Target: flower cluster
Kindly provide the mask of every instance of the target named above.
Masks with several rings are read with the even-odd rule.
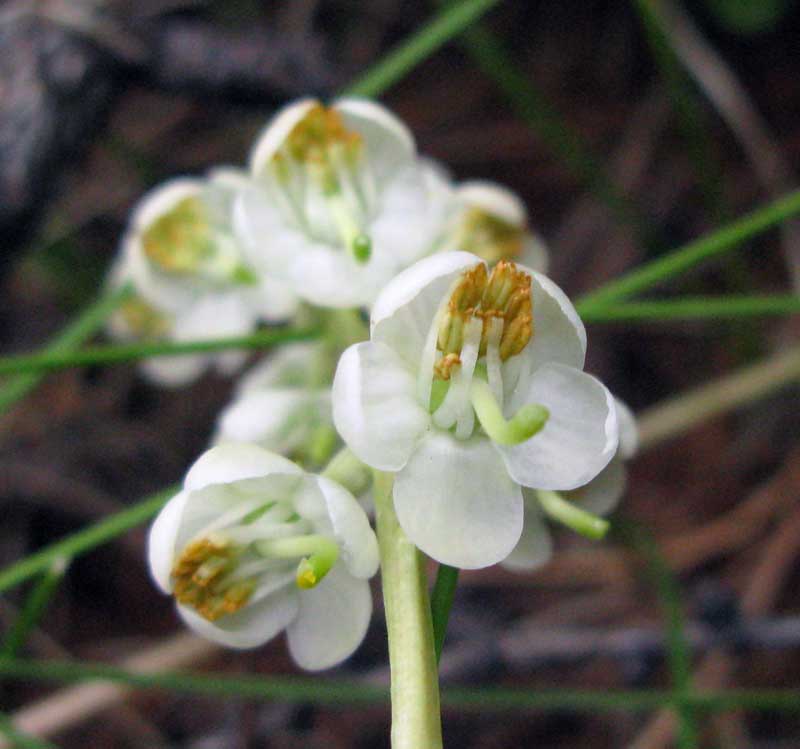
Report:
[[[182,490],[167,504],[151,529],[148,560],[158,586],[175,597],[180,616],[200,634],[232,647],[253,647],[286,630],[290,651],[299,665],[313,670],[333,665],[351,653],[363,638],[372,612],[368,581],[378,566],[377,541],[357,496],[368,505],[372,472],[392,473],[392,507],[408,540],[436,561],[465,569],[501,563],[511,569],[530,569],[547,561],[553,546],[544,520],[548,516],[579,530],[600,527],[626,485],[623,463],[636,449],[636,431],[631,413],[594,377],[583,371],[587,336],[577,312],[563,291],[544,275],[549,259],[542,241],[530,230],[522,201],[502,186],[480,181],[453,184],[443,169],[418,154],[411,134],[395,116],[372,102],[344,98],[328,106],[307,98],[280,110],[256,141],[247,171],[217,170],[206,178],[176,179],[148,195],[134,213],[110,282],[134,287],[111,324],[119,337],[182,341],[246,333],[259,324],[312,318],[325,333],[319,341],[292,343],[265,358],[239,381],[231,404],[221,413],[212,446],[189,471]],[[176,384],[193,378],[210,364],[228,372],[241,366],[242,353],[155,359],[146,364],[151,377]],[[371,317],[368,337],[363,310]]]

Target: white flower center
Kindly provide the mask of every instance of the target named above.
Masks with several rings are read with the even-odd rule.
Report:
[[[336,562],[339,550],[338,545],[331,537],[314,534],[310,522],[298,516],[288,502],[269,502],[254,499],[241,502],[208,525],[187,544],[177,557],[172,570],[175,597],[179,603],[193,608],[204,618],[213,622],[246,606],[293,582],[300,588],[310,588],[318,584]]]
[[[504,398],[502,372],[502,363],[523,351],[533,336],[531,277],[509,261],[501,261],[489,275],[483,262],[463,273],[446,302],[435,317],[428,338],[419,375],[419,391],[433,413],[433,422],[441,429],[453,429],[458,439],[468,439],[474,430],[476,413],[487,433],[498,441],[514,444],[531,429],[540,430],[547,417],[545,410],[537,406],[535,411],[527,410],[518,421],[505,423],[501,405]]]
[[[213,223],[208,209],[200,196],[190,196],[181,200],[149,225],[142,234],[142,244],[145,255],[151,263],[163,273],[178,277],[200,277],[213,282],[254,283],[256,279],[252,272],[242,264],[238,248],[232,236]]]
[[[339,113],[316,103],[291,131],[270,162],[272,195],[285,220],[314,240],[336,246],[342,246],[357,262],[367,262],[371,253],[371,242],[365,228],[373,216],[376,201],[374,181],[363,159],[363,141],[359,134],[346,128]]]

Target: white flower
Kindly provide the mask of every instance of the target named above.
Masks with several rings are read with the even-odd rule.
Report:
[[[333,386],[334,423],[355,456],[380,471],[395,472],[394,499],[399,521],[412,542],[438,561],[464,568],[488,566],[505,558],[516,545],[523,528],[523,487],[563,491],[585,485],[605,467],[617,450],[618,430],[613,398],[599,381],[582,372],[586,343],[584,327],[564,293],[543,275],[507,262],[499,263],[489,277],[486,265],[472,254],[451,251],[426,258],[399,275],[382,291],[371,312],[371,341],[351,346],[340,359]]]
[[[461,184],[454,190],[454,201],[457,207],[454,219],[440,247],[441,250],[462,250],[476,255],[491,265],[502,260],[510,260],[542,273],[546,273],[549,263],[549,254],[543,240],[529,228],[527,213],[524,204],[516,194],[501,185],[486,181],[470,181]]]
[[[186,623],[200,635],[232,648],[258,647],[286,628],[290,652],[300,667],[313,670],[331,667],[350,655],[361,642],[368,627],[372,605],[368,581],[378,567],[377,543],[366,516],[353,497],[336,482],[305,473],[288,460],[253,445],[229,443],[212,448],[197,460],[186,476],[182,491],[167,503],[150,530],[148,550],[150,571],[161,590],[176,597],[178,611]]]
[[[111,326],[111,333],[124,339],[164,340],[178,342],[248,334],[262,320],[273,322],[288,319],[297,308],[297,299],[284,285],[266,277],[258,277],[244,264],[241,251],[229,225],[233,197],[247,179],[232,169],[214,171],[208,179],[182,178],[171,180],[145,196],[134,211],[122,245],[121,254],[111,274],[111,284],[117,286],[127,281],[133,282],[137,296],[119,312]],[[158,382],[175,385],[194,380],[211,362],[229,374],[240,366],[246,356],[240,352],[227,352],[218,355],[173,357],[149,360],[144,366],[145,373]]]
[[[349,307],[369,305],[383,286],[400,270],[431,250],[451,207],[451,189],[440,170],[417,157],[414,141],[406,126],[380,105],[365,100],[339,99],[327,108],[314,99],[303,99],[284,108],[272,119],[256,143],[250,159],[251,174],[259,188],[243,191],[234,208],[234,225],[254,267],[287,282],[298,295],[318,306]]]
[[[633,457],[638,447],[638,434],[635,419],[628,406],[616,397],[615,402],[619,432],[619,446],[617,452],[606,467],[593,479],[586,484],[565,494],[566,499],[580,509],[597,516],[605,516],[614,510],[624,493],[627,481],[625,462]],[[502,562],[503,566],[516,571],[528,571],[544,565],[551,558],[553,546],[551,535],[544,521],[545,514],[536,491],[532,489],[522,489],[526,509],[522,534],[518,543],[509,556]]]
[[[333,365],[328,345],[320,342],[298,342],[285,345],[254,367],[239,380],[233,401],[224,409],[219,418],[215,441],[251,442],[283,455],[316,463],[316,448],[323,450],[335,446],[336,436],[333,426],[329,383]]]

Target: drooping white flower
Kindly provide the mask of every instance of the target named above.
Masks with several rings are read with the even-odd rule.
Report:
[[[526,208],[520,198],[510,190],[496,183],[485,181],[470,181],[458,185],[454,192],[454,203],[457,207],[441,245],[440,250],[462,250],[476,255],[491,265],[503,260],[516,262],[541,273],[546,273],[549,263],[549,254],[543,240],[529,228]]]
[[[183,489],[165,505],[150,530],[148,549],[150,571],[160,588],[176,598],[178,611],[186,623],[200,635],[232,648],[250,648],[265,643],[285,628],[291,655],[301,667],[313,670],[331,667],[350,655],[362,641],[369,622],[372,605],[368,581],[378,567],[377,543],[364,512],[346,490],[330,480],[302,472],[293,462],[253,445],[229,443],[212,448],[197,460],[185,478]]]
[[[490,275],[484,262],[465,252],[448,252],[423,259],[393,280],[376,300],[371,317],[371,341],[351,346],[340,359],[333,385],[334,424],[349,447],[365,463],[381,471],[395,472],[394,501],[399,521],[412,542],[438,561],[464,568],[488,566],[504,559],[518,543],[523,525],[523,487],[563,491],[585,485],[605,467],[617,450],[618,430],[613,398],[598,380],[582,372],[586,343],[584,327],[567,297],[545,275],[507,262],[499,263]]]
[[[254,267],[287,282],[298,295],[318,306],[337,307],[368,306],[393,275],[432,250],[451,205],[451,190],[441,171],[417,156],[413,138],[403,123],[382,106],[365,100],[339,99],[327,107],[313,99],[303,99],[284,108],[272,119],[257,141],[250,158],[250,171],[257,188],[244,191],[237,200],[234,212],[236,230]]]
[[[111,273],[112,287],[127,282],[133,283],[135,295],[116,316],[110,327],[112,334],[127,340],[162,340],[178,342],[248,334],[260,320],[271,322],[285,320],[293,314],[298,300],[285,286],[267,277],[259,277],[247,266],[231,228],[231,209],[233,197],[246,181],[245,176],[227,168],[213,172],[209,178],[181,178],[169,181],[146,195],[134,211],[122,244],[121,253]],[[237,369],[245,358],[241,352],[227,352],[219,355],[176,357],[149,360],[144,367],[145,373],[163,384],[181,384],[195,378],[212,362],[226,373]]]
[[[330,349],[324,342],[296,342],[284,346],[254,367],[239,380],[233,400],[220,415],[214,442],[252,442],[281,455],[315,463],[320,462],[316,456],[317,451],[329,452],[335,444],[336,437],[332,419],[330,389],[330,378],[333,367]]]
[[[564,498],[578,508],[596,516],[605,516],[614,510],[622,497],[626,488],[627,474],[625,463],[633,457],[638,448],[638,434],[635,419],[628,406],[615,397],[615,405],[619,430],[619,446],[613,458],[599,474],[585,485],[564,494]],[[545,521],[546,515],[536,490],[527,488],[522,490],[526,509],[522,536],[511,554],[502,562],[503,566],[516,571],[529,571],[544,565],[552,556],[553,542]]]

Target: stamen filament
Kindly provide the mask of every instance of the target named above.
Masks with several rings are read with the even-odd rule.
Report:
[[[286,538],[265,540],[254,543],[254,549],[262,556],[275,559],[290,559],[302,557],[297,569],[296,582],[297,586],[304,589],[314,588],[330,570],[338,559],[339,549],[338,545],[332,538],[322,535],[306,535]]]
[[[352,258],[359,264],[364,264],[370,259],[372,249],[371,240],[361,229],[354,217],[340,189],[338,188],[326,194],[325,198],[330,212],[342,241]]]
[[[511,419],[507,420],[503,417],[502,411],[488,383],[479,377],[475,377],[470,390],[470,400],[480,423],[492,441],[498,444],[510,446],[518,444],[529,439],[539,432],[545,425],[549,417],[549,412],[547,408],[539,404],[528,404],[522,407]]]
[[[557,492],[539,489],[536,493],[541,506],[547,515],[582,535],[593,540],[599,540],[603,538],[609,529],[609,522],[580,508],[576,504],[565,499]]]

